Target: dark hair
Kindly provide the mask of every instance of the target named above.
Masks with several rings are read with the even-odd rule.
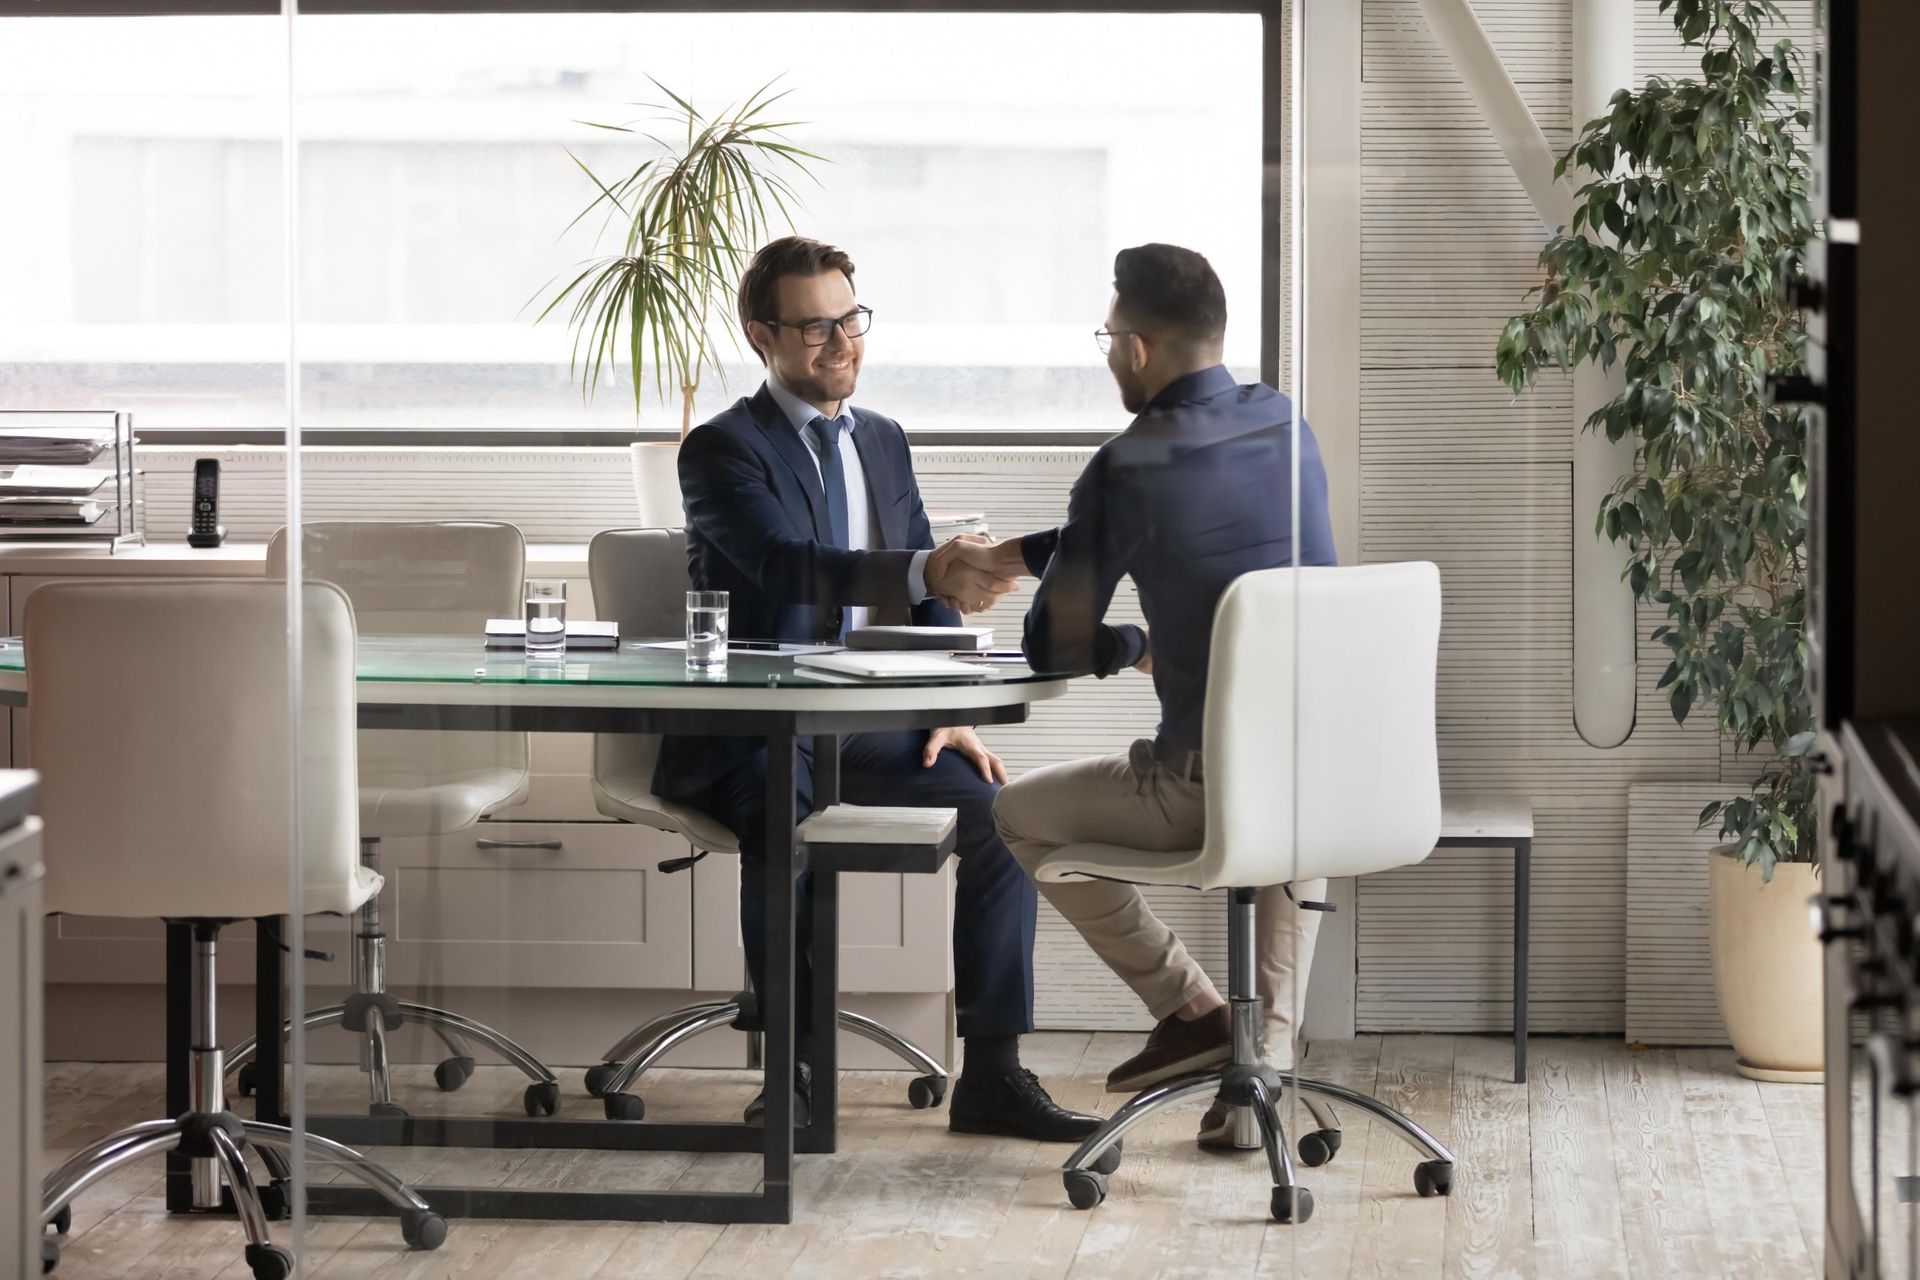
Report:
[[[777,320],[778,284],[782,278],[793,275],[812,276],[836,269],[846,277],[851,288],[855,268],[850,256],[837,247],[802,236],[787,236],[771,242],[757,252],[743,274],[738,291],[738,315],[744,334],[752,321],[771,322]]]
[[[1227,314],[1223,285],[1205,257],[1194,251],[1167,244],[1151,243],[1119,251],[1114,264],[1117,310],[1130,323],[1137,324],[1150,333],[1165,331],[1195,342],[1217,343],[1224,338]]]

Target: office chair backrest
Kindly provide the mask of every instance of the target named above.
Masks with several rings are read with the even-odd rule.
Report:
[[[1212,644],[1204,746],[1208,827],[1198,887],[1251,886],[1366,874],[1422,861],[1440,835],[1441,808],[1436,739],[1436,675],[1441,609],[1440,572],[1429,562],[1275,570],[1246,574],[1231,585],[1219,604]]]
[[[302,525],[303,577],[340,586],[351,603],[360,636],[412,634],[456,637],[480,645],[488,618],[521,618],[524,604],[525,544],[518,527],[498,521],[314,521]],[[369,730],[359,735],[359,760],[364,786],[400,794],[421,794],[418,788],[471,771],[526,771],[531,750],[526,734],[465,731]],[[433,834],[457,825],[427,806],[371,804],[364,822],[366,836]],[[267,571],[270,578],[286,577],[289,530],[283,526],[268,544]]]
[[[690,587],[684,529],[631,528],[603,531],[593,538],[589,547],[589,572],[597,616],[617,621],[622,641],[685,638],[685,593]],[[594,737],[594,770],[597,778],[618,774],[650,778],[660,750],[659,735],[604,734]]]
[[[353,621],[344,594],[328,584],[309,583],[302,594],[301,846],[306,894],[303,904],[291,902],[292,774],[289,767],[287,587],[278,581],[57,582],[36,590],[27,602],[25,623],[32,765],[42,773],[47,911],[129,917],[244,917],[353,909],[358,864]]]
[[[310,581],[329,581],[339,586],[353,603],[359,635],[428,634],[480,639],[487,619],[522,617],[526,546],[518,527],[494,521],[312,521],[302,525],[303,576]],[[285,578],[289,531],[284,527],[275,533],[268,546],[268,576]]]

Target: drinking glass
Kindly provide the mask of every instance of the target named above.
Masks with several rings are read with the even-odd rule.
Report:
[[[728,656],[729,594],[723,591],[688,591],[686,595],[686,666],[689,671],[712,672],[725,671]]]
[[[565,649],[566,585],[565,580],[527,580],[525,592],[525,641],[528,652],[551,654]]]

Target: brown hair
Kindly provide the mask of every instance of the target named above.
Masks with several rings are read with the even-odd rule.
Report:
[[[814,276],[830,270],[838,270],[846,277],[851,288],[855,268],[850,256],[837,247],[802,236],[787,236],[769,243],[757,252],[742,276],[738,292],[738,316],[745,334],[751,321],[774,322],[777,318],[777,286],[782,278],[792,275]],[[765,355],[753,347],[764,363]],[[748,332],[749,345],[754,346]]]

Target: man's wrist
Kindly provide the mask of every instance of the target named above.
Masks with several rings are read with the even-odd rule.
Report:
[[[921,550],[914,554],[908,565],[907,590],[908,604],[917,605],[925,601],[929,594],[926,583],[926,573],[929,559],[932,554],[931,550]]]

